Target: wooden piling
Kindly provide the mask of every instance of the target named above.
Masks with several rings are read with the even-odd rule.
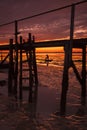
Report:
[[[68,77],[69,63],[69,52],[67,50],[69,49],[69,45],[67,44],[65,47],[65,52],[64,65],[63,73],[62,86],[61,98],[60,105],[60,115],[65,115],[66,109],[66,99],[68,87],[68,81],[69,77]]]
[[[29,58],[30,56],[29,61],[29,80],[30,78],[29,85],[29,102],[32,102],[32,89],[33,83],[33,79],[32,75],[33,77],[32,72],[32,42],[31,33],[29,33]]]
[[[19,97],[21,101],[23,97],[22,88],[22,49],[20,48],[20,68],[19,81]],[[22,45],[22,37],[20,37],[20,47]]]
[[[11,95],[13,91],[12,88],[13,90],[12,85],[14,84],[12,84],[14,72],[13,67],[14,69],[13,64],[13,39],[10,39],[9,52],[9,64],[8,77],[8,95]]]
[[[63,75],[62,84],[62,91],[61,95],[60,108],[60,115],[65,115],[66,111],[66,101],[68,86],[68,82],[69,78],[68,80],[69,76],[68,77],[69,73],[70,72],[68,72],[72,62],[72,54],[73,40],[74,26],[74,21],[75,9],[75,5],[72,5],[71,8],[71,17],[70,21],[71,19],[70,30],[70,43],[66,44],[65,47],[65,52],[64,67]]]
[[[82,51],[82,84],[81,97],[81,104],[84,105],[86,104],[86,46],[87,45],[83,46]]]
[[[70,26],[70,42],[69,47],[67,51],[69,51],[69,65],[71,65],[72,59],[72,55],[73,41],[74,29],[74,25],[75,11],[75,6],[74,3],[71,7],[71,17],[70,21],[71,19]]]
[[[14,92],[16,99],[17,97],[17,93],[18,79],[18,24],[16,20],[15,22],[15,46],[16,44],[15,49],[15,54],[16,54],[15,58],[15,62],[14,75]]]
[[[33,47],[33,62],[34,68],[35,78],[35,82],[36,88],[38,85],[38,76],[37,71],[36,58],[36,54],[35,47]],[[33,44],[35,41],[35,37],[33,35]]]

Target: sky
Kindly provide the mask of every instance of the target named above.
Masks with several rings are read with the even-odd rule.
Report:
[[[67,9],[62,10],[52,13],[30,19],[23,21],[18,22],[18,30],[22,36],[26,39],[27,39],[27,35],[28,33],[32,33],[36,38],[36,40],[49,40],[62,39],[69,38],[70,32],[70,14],[71,8],[67,8]],[[30,16],[43,12],[53,9],[62,7],[63,6],[67,5],[81,1],[82,0],[1,0],[0,3],[0,25],[26,17]],[[74,36],[75,38],[86,37],[87,37],[87,2],[84,4],[83,4],[76,6],[75,15],[75,19]],[[14,24],[11,24],[11,25],[0,27],[0,41],[3,42],[8,41],[6,40],[10,38],[15,36],[13,36],[14,32]]]

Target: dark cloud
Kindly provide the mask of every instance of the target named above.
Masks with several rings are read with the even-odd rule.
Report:
[[[19,31],[21,31],[23,33],[27,32],[25,33],[31,32],[35,34],[38,40],[39,39],[44,39],[44,37],[49,39],[49,37],[54,38],[52,39],[61,38],[69,37],[70,19],[70,17],[71,9],[69,8],[60,11],[45,15],[32,19],[20,22],[19,27]],[[66,0],[68,1],[62,0],[4,0],[0,1],[0,24],[7,23],[11,21],[12,21],[29,16],[37,14],[41,12],[47,11],[48,10],[57,8],[74,3],[79,1],[81,0]],[[86,36],[87,32],[85,28],[87,27],[87,15],[86,11],[87,3],[75,7],[78,9],[76,9],[75,22],[75,34],[76,36],[80,36],[82,35]],[[14,30],[14,27],[9,27],[9,29],[7,28],[5,28],[5,30],[6,33],[10,31],[8,30],[11,30],[12,34]],[[0,29],[0,32],[1,34],[4,29],[3,29]],[[80,31],[85,30],[82,32]]]
[[[61,0],[3,0],[1,1],[0,2],[0,16],[1,16],[0,20],[0,24],[2,24],[4,21],[4,23],[10,21],[8,20],[13,20],[18,19],[31,15],[39,13],[45,11],[49,9],[52,9],[66,5],[71,4],[75,2],[77,2],[80,0],[67,0],[67,2],[64,0],[59,1]]]

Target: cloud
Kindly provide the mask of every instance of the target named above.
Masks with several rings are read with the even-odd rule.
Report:
[[[37,39],[44,39],[42,38],[50,39],[48,38],[52,39],[69,37],[70,29],[70,17],[71,9],[69,8],[67,9],[66,9],[52,13],[41,16],[31,19],[19,22],[18,25],[19,30],[26,38],[27,33],[31,32],[32,33],[36,35]],[[67,0],[67,2],[64,0],[59,1],[57,0],[20,0],[4,0],[0,1],[0,24],[6,23],[10,21],[14,21],[14,20],[22,18],[36,14],[52,9],[64,6],[70,4],[75,3],[73,2],[77,2],[80,0]],[[87,32],[87,12],[86,14],[87,3],[83,4],[81,5],[83,6],[76,6],[75,21],[75,36],[86,36]],[[13,33],[14,31],[14,25],[11,26],[13,27],[11,27],[0,29],[0,36],[2,33],[4,29],[4,33],[11,32]],[[6,34],[5,36],[7,36]]]
[[[61,7],[66,5],[71,4],[75,2],[77,2],[80,0],[67,0],[67,2],[64,0],[58,1],[60,0],[43,0],[45,1],[41,0],[3,0],[1,1],[0,2],[0,14],[1,18],[0,20],[0,24],[4,22],[4,23],[15,20],[15,19],[19,19],[24,17],[31,16],[31,15],[39,13],[45,11],[56,8]]]

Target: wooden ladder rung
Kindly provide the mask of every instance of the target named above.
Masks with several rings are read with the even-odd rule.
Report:
[[[29,69],[22,69],[22,71],[29,71],[31,69],[27,68]]]
[[[28,86],[22,86],[22,89],[25,90],[29,90],[31,88]],[[32,90],[32,94],[34,91],[36,90]]]
[[[29,60],[23,60],[22,63],[30,62],[29,61]]]
[[[28,53],[30,51],[28,50],[22,50],[22,53]]]
[[[22,89],[25,90],[29,90],[29,86],[22,86]]]
[[[30,70],[34,71],[33,67],[32,69],[28,68],[24,68],[26,69],[21,69],[25,71],[28,70],[29,71]]]
[[[24,77],[21,79],[25,80],[29,80],[29,77]]]

